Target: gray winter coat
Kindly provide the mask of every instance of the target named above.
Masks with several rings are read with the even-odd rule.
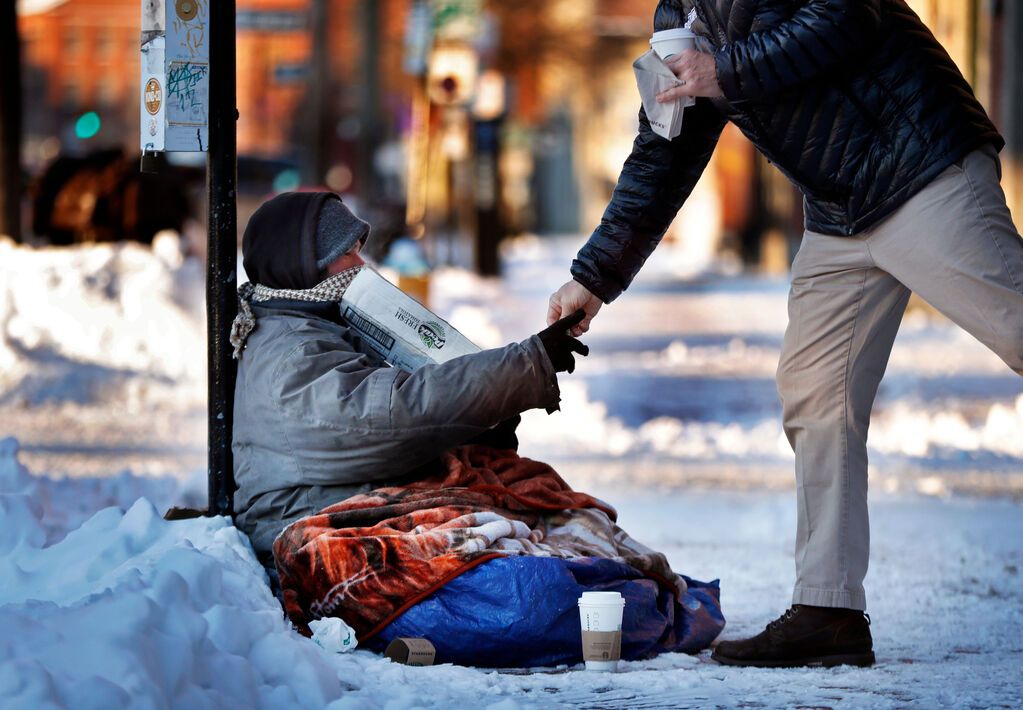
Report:
[[[412,375],[384,364],[345,324],[336,305],[279,301],[252,305],[257,321],[240,361],[236,386],[233,437],[236,524],[248,534],[257,552],[266,553],[281,530],[292,521],[363,491],[414,479],[444,451],[527,409],[557,405],[559,394],[554,370],[538,337],[420,369]]]

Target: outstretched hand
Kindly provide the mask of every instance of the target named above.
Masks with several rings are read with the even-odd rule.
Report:
[[[589,348],[584,344],[569,334],[570,329],[576,327],[585,318],[585,313],[581,308],[570,315],[555,322],[538,335],[554,368],[555,372],[565,372],[572,373],[575,368],[575,359],[573,352],[585,357],[589,354]]]
[[[546,324],[551,325],[566,315],[580,309],[584,312],[584,318],[571,328],[571,335],[578,336],[588,331],[590,323],[600,309],[603,304],[601,300],[578,282],[570,279],[550,297]]]

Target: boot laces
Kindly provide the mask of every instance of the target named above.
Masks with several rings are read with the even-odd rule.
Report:
[[[773,638],[777,638],[782,631],[784,626],[798,614],[798,608],[794,606],[786,610],[782,616],[768,624],[767,629],[768,634]]]

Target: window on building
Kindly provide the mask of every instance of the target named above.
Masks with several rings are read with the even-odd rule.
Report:
[[[117,104],[120,98],[120,83],[112,72],[106,72],[99,80],[97,86],[97,98],[99,103],[103,106],[111,106]]]
[[[108,28],[102,28],[97,32],[96,47],[96,56],[101,60],[111,60],[113,56],[116,45],[113,35],[113,31]]]
[[[66,56],[71,57],[76,57],[82,50],[83,38],[82,27],[73,25],[67,27],[64,32],[62,49]]]

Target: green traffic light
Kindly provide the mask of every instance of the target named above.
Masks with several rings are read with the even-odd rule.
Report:
[[[78,139],[88,139],[93,137],[100,131],[101,125],[101,120],[98,114],[94,110],[84,114],[77,119],[75,127],[75,134]]]
[[[299,172],[293,169],[285,169],[276,175],[273,180],[272,185],[274,192],[286,192],[296,190],[301,184],[301,178]]]

